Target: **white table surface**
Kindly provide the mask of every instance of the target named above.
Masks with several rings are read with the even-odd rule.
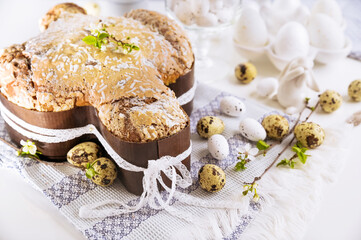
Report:
[[[33,239],[42,240],[55,239],[81,240],[85,237],[71,225],[43,195],[25,182],[20,175],[7,169],[0,169],[0,239],[8,240]],[[340,239],[355,240],[361,239],[361,189],[359,185],[361,181],[361,159],[359,150],[361,146],[361,125],[347,139],[350,145],[350,150],[343,170],[337,182],[324,188],[324,199],[319,212],[315,214],[315,219],[311,222],[308,230],[304,238],[306,240],[321,239],[336,240]],[[40,16],[58,1],[41,0],[27,1],[0,1],[0,48],[15,43],[20,43],[24,41],[38,33],[37,23]],[[325,114],[319,111],[312,119],[324,126],[336,125],[344,121],[351,113],[361,110],[361,103],[352,103],[347,96],[347,86],[353,80],[361,77],[361,63],[350,59],[346,59],[331,66],[315,66],[315,75],[322,89],[333,89],[339,91],[344,97],[345,102],[339,110],[332,114]],[[238,83],[235,79],[232,71],[235,64],[245,60],[234,51],[228,51],[231,53],[227,59],[230,69],[224,79],[215,79],[210,85],[240,96],[254,99],[272,107],[280,109],[280,106],[275,102],[259,99],[255,93],[255,82],[263,77],[276,76],[279,72],[267,61],[255,63],[259,71],[259,75],[253,83],[245,86]],[[162,2],[150,2],[150,7],[157,10],[162,8]],[[229,38],[221,40],[229,43]],[[223,45],[231,47],[230,43]],[[212,55],[218,55],[215,51]]]

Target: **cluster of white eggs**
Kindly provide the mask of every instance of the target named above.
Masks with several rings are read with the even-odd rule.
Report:
[[[266,137],[266,132],[263,126],[256,120],[252,118],[245,118],[240,121],[239,126],[239,131],[243,137],[251,141],[255,141],[264,140]],[[219,134],[214,134],[208,138],[208,149],[211,155],[216,159],[221,160],[226,158],[229,154],[229,147],[228,143],[226,139],[223,135]],[[225,96],[220,102],[220,111],[224,114],[236,118],[240,117],[245,114],[246,110],[245,104],[239,99],[235,97],[231,96]]]
[[[167,6],[182,23],[188,26],[195,25],[201,27],[213,27],[229,23],[233,18],[237,9],[238,3],[239,5],[239,0],[167,0]]]
[[[239,46],[256,49],[264,49],[263,53],[267,52],[268,58],[281,70],[291,60],[296,57],[305,56],[313,56],[320,62],[326,63],[332,60],[329,53],[326,58],[322,55],[318,58],[317,53],[334,51],[338,53],[343,50],[350,47],[344,33],[345,24],[341,10],[336,0],[318,0],[310,10],[298,0],[285,0],[265,1],[261,4],[249,0],[245,5],[237,22],[235,30],[235,41]],[[274,62],[274,58],[282,60],[281,64]],[[343,56],[348,52],[342,52],[341,56]],[[340,57],[339,53],[336,57]]]

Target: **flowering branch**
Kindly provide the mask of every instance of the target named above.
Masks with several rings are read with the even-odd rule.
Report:
[[[28,141],[21,140],[20,143],[22,145],[21,149],[17,151],[17,156],[26,157],[30,157],[28,156],[34,157],[38,159],[40,159],[39,154],[43,154],[41,152],[37,150],[37,147],[33,141],[27,140]]]
[[[110,44],[112,44],[116,52],[120,52],[124,54],[128,54],[129,53],[133,51],[131,50],[139,50],[139,47],[131,43],[124,42],[120,40],[116,39],[114,35],[110,34],[106,28],[108,27],[107,25],[101,22],[100,21],[97,27],[93,26],[90,30],[91,35],[86,36],[82,39],[86,44],[95,46],[96,47],[102,51],[105,51]],[[131,39],[128,36],[127,40]]]
[[[268,172],[279,159],[284,152],[291,146],[295,139],[295,135],[293,137],[285,147],[278,153],[276,157],[272,162],[264,171],[260,176],[255,177],[253,181],[250,183],[244,182],[244,188],[243,195],[245,196],[250,192],[254,192],[253,200],[258,202],[259,196],[257,193],[256,188],[258,186],[257,181],[261,180],[264,175]],[[287,161],[283,160],[277,165],[288,165],[292,168],[294,168],[294,161],[293,161],[297,156],[303,164],[304,163],[305,163],[309,155],[304,154],[308,149],[304,147],[297,143],[293,147],[292,149],[295,153],[293,157]],[[293,134],[293,132],[297,124],[301,121],[301,117],[306,109],[310,109],[311,111],[308,116],[307,116],[303,122],[307,122],[308,120],[315,111],[319,104],[319,100],[315,106],[311,108],[308,106],[309,100],[307,97],[305,101],[305,106],[300,113],[296,121],[296,122],[290,131],[289,134]]]

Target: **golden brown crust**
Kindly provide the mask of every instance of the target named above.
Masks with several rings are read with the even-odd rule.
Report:
[[[23,44],[13,46],[5,50],[0,56],[0,84],[1,92],[11,101],[23,107],[40,111],[62,111],[71,109],[77,106],[92,105],[99,111],[99,118],[110,131],[125,141],[138,142],[145,142],[166,137],[178,132],[187,125],[188,117],[181,108],[173,92],[163,84],[162,77],[165,72],[178,62],[179,58],[173,58],[179,53],[170,42],[166,40],[164,36],[151,30],[140,22],[130,18],[105,18],[101,20],[108,26],[107,30],[117,38],[123,40],[128,38],[140,47],[140,51],[134,51],[129,54],[116,53],[110,49],[100,50],[84,43],[82,39],[89,34],[90,24],[97,24],[100,20],[93,16],[78,14],[71,14],[64,12],[45,32]],[[192,66],[193,62],[185,65]]]
[[[161,61],[157,65],[159,70],[162,76],[162,78],[165,84],[168,85],[175,82],[179,77],[184,75],[191,70],[194,60],[193,53],[191,49],[191,45],[184,31],[176,22],[161,14],[157,12],[141,9],[137,9],[125,14],[125,17],[131,18],[136,20],[140,22],[152,31],[157,32],[163,36],[172,46],[176,51],[175,56],[174,54],[173,58],[175,62],[166,69],[161,67]]]
[[[43,17],[40,22],[40,30],[43,31],[44,31],[49,27],[50,23],[51,23],[57,20],[63,12],[73,13],[74,14],[78,13],[83,14],[87,14],[85,9],[73,3],[62,3],[55,6],[46,13]]]

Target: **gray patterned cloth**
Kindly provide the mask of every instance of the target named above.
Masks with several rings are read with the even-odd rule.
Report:
[[[193,225],[172,216],[166,212],[145,207],[136,212],[102,219],[81,219],[78,215],[79,206],[107,199],[115,199],[130,203],[136,203],[138,197],[127,192],[118,179],[111,187],[105,188],[97,186],[85,177],[84,172],[68,165],[51,165],[40,163],[31,159],[16,157],[15,151],[0,141],[0,167],[16,171],[51,201],[67,219],[71,222],[89,239],[170,239],[178,234],[179,229],[191,229]],[[218,200],[226,199],[227,194],[231,195],[236,190],[242,189],[241,181],[250,181],[267,167],[277,153],[277,149],[273,152],[268,153],[269,159],[250,162],[246,171],[240,173],[233,170],[233,166],[237,160],[237,148],[247,142],[238,132],[239,119],[225,116],[219,111],[219,103],[221,98],[230,94],[211,89],[201,84],[197,89],[195,101],[195,109],[191,117],[191,128],[193,145],[191,171],[194,184],[184,191],[196,197]],[[199,118],[209,115],[220,116],[227,126],[223,134],[228,140],[230,148],[230,154],[225,160],[219,161],[214,159],[207,150],[207,142],[199,137],[196,133],[196,124]],[[218,164],[227,173],[227,183],[221,194],[215,194],[211,196],[200,189],[196,179],[199,168],[207,163]],[[260,203],[251,203],[248,211],[239,218],[238,224],[224,239],[238,239],[260,209]],[[266,115],[275,112],[248,100],[242,98],[247,108],[247,116],[260,120]],[[173,205],[199,216],[202,216],[214,210],[181,205],[176,200]],[[0,137],[10,140],[4,128],[4,122],[0,117]],[[286,116],[292,125],[295,120]]]

